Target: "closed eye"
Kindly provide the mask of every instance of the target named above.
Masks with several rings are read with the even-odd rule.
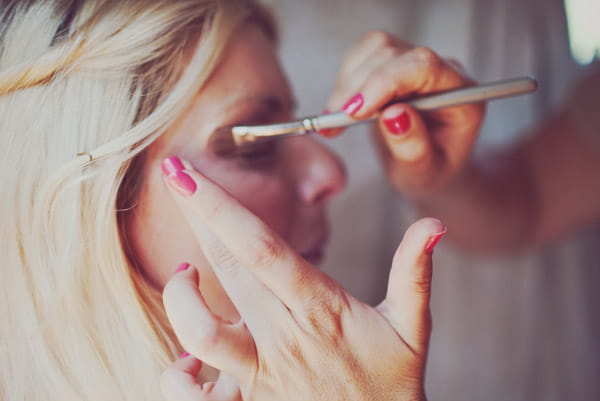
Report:
[[[251,96],[240,99],[227,109],[234,110],[229,113],[231,118],[227,122],[227,127],[238,126],[247,126],[271,124],[280,121],[288,120],[292,114],[291,109],[296,106],[294,100],[281,99],[275,96]],[[238,148],[231,146],[231,142],[227,136],[221,137],[223,132],[227,133],[228,130],[219,128],[212,133],[208,140],[208,144],[220,144],[223,139],[225,140],[227,152],[216,152],[218,156],[234,159],[244,163],[263,163],[275,159],[278,153],[280,139],[269,140],[251,144],[247,144]],[[213,149],[222,149],[222,146],[213,146]]]

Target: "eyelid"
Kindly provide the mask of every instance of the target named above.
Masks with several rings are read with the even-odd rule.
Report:
[[[242,163],[248,163],[248,166],[270,163],[277,158],[279,146],[276,140],[262,143],[259,143],[239,148],[229,154],[230,155],[224,156],[231,159],[238,160]]]
[[[231,116],[225,124],[219,126],[211,132],[206,141],[206,148],[210,151],[215,148],[214,143],[220,143],[223,138],[221,138],[222,133],[236,126],[250,126],[267,125],[290,119],[290,110],[282,110],[281,107],[270,107],[270,103],[263,102],[252,103],[251,107],[243,108],[238,109],[237,115]],[[229,139],[225,138],[225,142],[229,143]],[[227,149],[232,148],[228,145],[225,145]]]

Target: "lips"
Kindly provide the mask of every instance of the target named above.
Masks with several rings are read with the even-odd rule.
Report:
[[[310,210],[310,214],[303,214],[298,224],[294,228],[292,237],[288,237],[289,242],[300,256],[312,265],[317,266],[323,261],[325,254],[325,250],[329,240],[330,234],[330,227],[327,220],[324,208]]]
[[[324,255],[324,246],[320,245],[322,246],[319,246],[304,252],[300,252],[300,255],[308,262],[313,265],[317,265],[321,263],[323,259]]]
[[[319,265],[324,258],[325,253],[325,249],[329,239],[329,230],[327,225],[323,224],[318,231],[317,229],[318,234],[313,236],[314,240],[310,242],[310,244],[304,247],[298,247],[298,252],[305,260],[314,265]]]

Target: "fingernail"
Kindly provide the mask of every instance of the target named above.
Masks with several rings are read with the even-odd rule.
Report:
[[[408,113],[404,110],[400,110],[397,115],[389,117],[383,120],[383,122],[390,133],[394,135],[400,135],[405,133],[409,130],[411,126],[411,122]]]
[[[322,136],[327,138],[331,138],[335,137],[335,131],[332,129],[324,129],[317,131],[317,133]]]
[[[177,268],[175,271],[175,273],[177,273],[186,270],[190,267],[190,264],[188,263],[181,263]]]
[[[185,169],[185,168],[180,159],[176,156],[172,156],[163,160],[161,164],[161,168],[164,174],[168,176],[169,175]]]
[[[432,234],[429,239],[425,247],[425,252],[428,253],[432,253],[434,249],[434,248],[440,240],[446,233],[448,228],[444,227],[444,229],[440,232]]]
[[[351,116],[352,116],[362,107],[364,103],[364,99],[362,94],[358,93],[351,98],[342,108],[343,111],[347,114]]]
[[[182,359],[190,355],[186,350],[185,352],[184,352],[180,355],[180,359]]]
[[[177,192],[183,196],[190,196],[194,194],[197,188],[195,181],[186,173],[182,171],[177,171],[168,175],[167,179],[169,183]]]

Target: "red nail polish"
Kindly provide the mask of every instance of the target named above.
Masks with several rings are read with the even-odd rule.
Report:
[[[441,238],[445,235],[447,231],[447,227],[443,227],[445,228],[440,232],[432,234],[429,239],[425,247],[425,252],[428,253],[432,253],[434,249],[434,248]]]
[[[183,196],[190,196],[194,194],[197,188],[195,181],[186,173],[182,171],[178,171],[168,175],[167,179],[169,183],[177,192]]]
[[[168,176],[169,175],[185,169],[185,168],[181,161],[178,157],[174,156],[172,156],[163,160],[162,164],[161,162],[161,167],[164,174]]]
[[[400,135],[406,133],[410,129],[411,125],[410,118],[408,114],[405,110],[401,110],[397,116],[390,118],[384,119],[383,122],[390,133],[394,135]]]
[[[185,352],[184,352],[180,355],[180,359],[182,359],[190,355],[187,351]]]
[[[324,137],[330,138],[335,137],[335,131],[332,129],[322,129],[316,132],[318,134]]]
[[[364,102],[364,98],[362,94],[358,93],[351,98],[342,108],[343,111],[347,114],[351,116],[352,116],[363,106]]]
[[[186,270],[190,267],[190,264],[188,263],[181,263],[177,268],[175,272],[176,273]]]

